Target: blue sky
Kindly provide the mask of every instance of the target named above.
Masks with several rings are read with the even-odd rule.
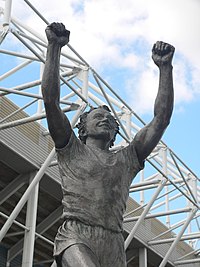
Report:
[[[176,50],[173,62],[174,72],[175,106],[171,123],[163,138],[167,145],[199,176],[199,160],[198,152],[200,148],[199,141],[200,126],[198,116],[200,112],[200,38],[199,32],[200,20],[200,4],[198,0],[116,0],[59,0],[55,1],[49,0],[38,1],[32,0],[31,2],[43,15],[49,22],[62,21],[71,32],[70,43],[90,64],[117,92],[133,109],[140,116],[147,122],[152,118],[153,106],[158,86],[158,71],[151,59],[151,49],[154,42],[161,40],[168,42],[175,46]],[[31,27],[44,36],[45,25],[30,9],[22,0],[13,1],[13,15]],[[5,57],[0,54],[0,60],[4,63],[1,71],[1,75],[5,69],[9,69],[14,62],[5,62]],[[9,40],[1,45],[3,50],[18,43],[10,43]],[[35,75],[30,67],[27,71],[26,80]],[[0,5],[4,7],[4,1],[0,0]]]

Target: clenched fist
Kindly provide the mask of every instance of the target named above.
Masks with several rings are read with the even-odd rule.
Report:
[[[167,43],[161,41],[157,41],[154,45],[152,49],[152,58],[155,64],[159,67],[161,67],[163,65],[171,64],[173,56],[175,49],[173,46]]]
[[[69,42],[69,39],[70,31],[66,30],[64,24],[60,23],[56,23],[54,22],[47,26],[46,30],[46,34],[49,44],[54,43],[56,43],[60,45],[61,47],[65,45]]]

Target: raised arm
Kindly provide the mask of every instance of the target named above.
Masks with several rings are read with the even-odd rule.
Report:
[[[158,143],[162,136],[170,121],[171,116],[173,108],[173,101],[174,97],[173,88],[172,65],[172,60],[174,52],[174,47],[166,43],[162,42],[158,42],[153,46],[152,53],[152,58],[154,62],[159,68],[159,87],[158,92],[155,103],[154,110],[154,117],[152,121],[137,133],[134,139],[136,145],[136,149],[140,162],[144,161],[152,151]]]
[[[66,30],[64,25],[61,23],[51,23],[46,29],[46,35],[48,40],[47,53],[45,65],[42,80],[42,91],[46,113],[48,125],[51,136],[54,141],[56,148],[61,148],[65,146],[68,142],[72,131],[70,123],[66,116],[62,111],[59,106],[60,94],[60,58],[61,48],[69,42],[69,36],[70,32]]]

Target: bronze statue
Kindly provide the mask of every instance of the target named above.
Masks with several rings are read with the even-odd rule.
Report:
[[[61,48],[69,42],[69,32],[62,23],[51,23],[46,30],[48,42],[47,55],[42,82],[42,89],[48,124],[49,130],[56,147],[59,168],[62,180],[64,217],[65,221],[59,229],[55,239],[54,254],[56,261],[53,266],[74,267],[125,267],[126,263],[122,231],[123,215],[125,211],[130,185],[134,177],[144,166],[144,161],[158,143],[170,121],[173,105],[172,59],[174,52],[174,47],[164,42],[158,42],[153,46],[152,55],[154,63],[158,66],[160,74],[159,83],[159,88],[154,107],[154,116],[151,122],[138,132],[131,143],[126,147],[116,152],[108,150],[113,144],[119,128],[118,124],[110,112],[107,106],[98,107],[82,114],[80,118],[80,122],[77,126],[79,130],[79,139],[75,136],[68,119],[59,107],[60,89],[60,77],[59,72]]]

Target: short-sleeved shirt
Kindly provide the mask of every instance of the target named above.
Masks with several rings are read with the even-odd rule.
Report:
[[[70,140],[66,147],[57,150],[58,163],[62,181],[63,200],[64,216],[67,219],[79,221],[87,225],[97,226],[101,226],[106,229],[116,232],[121,232],[122,230],[123,217],[126,207],[126,202],[128,197],[130,184],[137,173],[143,168],[143,164],[139,163],[135,147],[134,141],[126,147],[116,152],[104,150],[86,145],[84,144],[72,133]]]

